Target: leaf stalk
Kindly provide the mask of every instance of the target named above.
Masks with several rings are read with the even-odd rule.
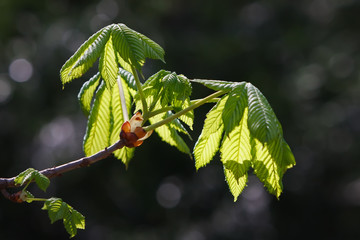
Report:
[[[146,115],[148,114],[148,110],[147,103],[145,97],[145,96],[142,89],[142,85],[139,78],[138,74],[134,66],[132,65],[131,64],[131,68],[136,84],[140,97],[142,103],[143,111],[143,115],[147,116]]]

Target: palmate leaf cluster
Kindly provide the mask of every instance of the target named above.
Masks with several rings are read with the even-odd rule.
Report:
[[[146,58],[152,58],[164,61],[164,51],[159,45],[143,35],[129,28],[123,24],[113,24],[103,28],[89,38],[64,65],[60,72],[61,79],[63,84],[68,83],[74,79],[80,77],[99,59],[98,72],[89,80],[85,82],[79,93],[78,97],[82,108],[85,114],[88,115],[88,124],[83,145],[85,154],[89,156],[105,148],[119,140],[119,135],[121,126],[124,121],[124,115],[121,106],[119,91],[115,83],[119,77],[123,88],[127,109],[131,109],[132,100],[137,90],[133,75],[135,71],[141,71],[141,67],[144,63]],[[134,149],[122,148],[113,154],[127,165],[133,155]]]
[[[74,237],[77,233],[77,229],[85,229],[85,218],[82,214],[77,211],[72,207],[65,202],[60,198],[51,198],[46,200],[44,204],[42,209],[48,211],[48,215],[52,223],[62,219],[63,221],[64,226],[67,232],[69,233],[70,237]]]
[[[60,74],[63,85],[81,76],[99,59],[97,74],[84,83],[79,93],[78,98],[84,114],[88,116],[88,123],[83,145],[85,154],[89,156],[98,152],[118,141],[122,124],[129,118],[127,114],[139,110],[144,113],[144,123],[151,124],[144,129],[154,129],[161,139],[186,154],[194,155],[196,169],[207,166],[218,151],[223,165],[225,177],[235,201],[246,185],[248,178],[248,172],[253,170],[256,175],[264,184],[270,193],[279,198],[282,191],[282,178],[286,170],[295,165],[295,159],[288,145],[284,140],[281,125],[267,100],[259,90],[250,83],[213,80],[190,80],[183,75],[164,70],[159,71],[150,77],[142,84],[138,76],[146,58],[158,59],[164,62],[164,50],[156,43],[145,36],[129,28],[123,24],[113,24],[103,28],[89,38],[64,65],[61,70]],[[197,140],[193,152],[180,135],[186,135],[191,139],[188,129],[192,131],[194,120],[194,109],[208,102],[216,103],[207,114],[201,134]],[[199,100],[191,100],[192,82],[199,83],[217,92]],[[75,213],[75,218],[80,217],[67,205],[63,205],[60,199],[55,199],[45,207],[52,210],[56,216],[60,212]],[[134,148],[125,147],[114,152],[114,156],[119,159],[127,166],[134,153]],[[67,229],[77,225],[67,226]],[[49,215],[52,220],[56,219]]]
[[[185,76],[176,74],[176,73],[164,70],[160,70],[146,81],[143,86],[143,90],[147,104],[150,111],[156,111],[171,106],[176,110],[190,106],[191,85],[189,80]],[[175,147],[182,152],[187,154],[191,154],[191,151],[185,142],[179,134],[180,133],[187,134],[190,138],[190,135],[187,130],[183,125],[182,122],[186,124],[191,130],[192,128],[194,119],[194,115],[193,111],[190,111],[174,120],[155,129],[156,132],[162,140]],[[149,121],[152,124],[165,119],[173,115],[173,111],[169,110],[156,115],[150,118]],[[138,93],[135,97],[137,109],[141,108],[140,96]]]
[[[208,112],[201,135],[195,145],[194,149],[194,153],[197,169],[205,166],[211,161],[216,153],[220,150],[226,180],[234,197],[235,201],[246,185],[249,171],[252,166],[255,173],[267,188],[269,192],[279,197],[282,190],[282,177],[286,170],[295,164],[295,160],[288,145],[284,140],[281,126],[270,105],[261,92],[254,86],[250,83],[234,83],[205,80],[193,80],[215,90],[230,90],[228,94],[224,95],[212,109]]]

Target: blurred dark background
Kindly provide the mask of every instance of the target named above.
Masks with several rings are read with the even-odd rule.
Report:
[[[117,0],[76,1],[64,0],[0,0],[0,177],[12,177],[28,167],[42,169],[82,157],[82,140],[86,126],[86,119],[82,114],[77,101],[77,94],[83,82],[95,72],[96,67],[83,77],[62,88],[59,76],[60,67],[86,39],[97,30],[111,23],[122,23],[158,42],[166,51],[166,65],[149,59],[143,69],[146,77],[162,68],[184,74],[189,78],[201,78],[251,82],[261,90],[268,99],[283,126],[285,138],[292,148],[298,164],[284,175],[284,191],[279,200],[267,193],[260,182],[251,173],[247,187],[235,204],[224,180],[222,167],[217,156],[209,166],[196,172],[193,160],[163,142],[155,135],[138,149],[127,171],[121,162],[111,158],[85,169],[76,170],[52,181],[46,194],[34,187],[29,190],[39,197],[60,197],[86,216],[86,230],[80,230],[75,239],[174,239],[178,240],[257,239],[360,239],[360,30],[360,0],[243,1]],[[69,239],[61,222],[51,224],[41,203],[15,204],[0,196],[0,239]],[[208,105],[197,111],[193,139],[198,138]],[[211,92],[194,84],[193,99],[205,96]],[[187,141],[192,149],[195,142]]]

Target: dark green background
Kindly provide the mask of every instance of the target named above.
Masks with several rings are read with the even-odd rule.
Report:
[[[259,181],[250,173],[248,186],[235,204],[225,182],[218,155],[209,166],[196,172],[192,159],[163,143],[155,134],[139,148],[127,171],[121,162],[111,158],[85,169],[75,171],[53,180],[47,193],[42,193],[34,187],[31,191],[39,197],[57,196],[63,199],[86,216],[86,230],[81,230],[75,239],[170,239],[183,240],[232,239],[359,239],[360,235],[360,32],[360,2],[353,0],[277,1],[197,1],[163,0],[123,1],[113,0],[91,1],[40,0],[36,1],[14,0],[1,0],[0,8],[0,177],[12,177],[28,167],[42,169],[82,157],[82,139],[86,126],[86,118],[82,115],[76,96],[83,82],[95,72],[95,67],[83,78],[74,80],[62,90],[59,74],[60,67],[92,33],[111,23],[123,23],[158,42],[166,51],[166,65],[149,59],[143,69],[146,77],[163,68],[183,74],[190,78],[220,79],[234,81],[249,81],[260,89],[268,99],[283,126],[285,138],[291,147],[298,164],[284,175],[284,191],[279,200],[268,194]],[[60,221],[51,225],[40,203],[16,204],[0,197],[0,239],[69,239]],[[33,73],[27,82],[15,82],[9,74],[10,64],[17,59],[25,59],[32,64]],[[158,202],[157,194],[162,186],[170,186],[182,194],[179,202],[174,208],[165,208]],[[191,133],[194,139],[198,138],[208,105],[196,112],[195,130]],[[211,92],[194,84],[193,99],[205,96]],[[192,148],[195,141],[187,141]]]

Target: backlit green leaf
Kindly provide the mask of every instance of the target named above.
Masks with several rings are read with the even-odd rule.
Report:
[[[129,92],[130,92],[132,97],[134,97],[137,91],[137,88],[135,80],[131,72],[128,71],[121,68],[119,68],[119,74],[124,81],[126,82]]]
[[[178,118],[183,122],[192,130],[193,130],[194,115],[194,111],[192,110],[181,116]],[[183,108],[184,109],[190,106],[190,99],[188,98],[184,101],[182,109]]]
[[[280,135],[282,135],[281,127],[270,105],[267,100],[260,91],[256,87],[249,83],[247,83],[246,86],[248,98],[249,113],[248,122],[249,128],[254,137],[263,142],[269,142],[276,138]]]
[[[193,153],[194,153],[196,167],[197,171],[200,167],[202,167],[208,164],[212,159],[216,153],[219,149],[220,142],[224,128],[222,117],[222,113],[224,109],[225,104],[228,98],[227,94],[207,113],[203,128],[201,134],[198,139],[195,145]]]
[[[90,112],[92,100],[94,96],[96,90],[99,84],[100,80],[100,73],[98,73],[91,78],[91,79],[84,83],[78,95],[78,99],[80,103],[82,109],[86,116],[88,116]]]
[[[41,190],[46,191],[50,183],[50,180],[44,175],[39,172],[39,171],[32,168],[29,168],[19,174],[14,180],[17,185],[24,185],[24,184],[29,182],[34,181]]]
[[[226,102],[222,115],[226,135],[231,132],[236,125],[238,125],[243,115],[244,110],[247,106],[247,96],[245,87],[245,83],[240,83],[228,94],[229,96]]]
[[[92,108],[89,116],[86,134],[84,138],[84,151],[86,156],[89,156],[109,146],[110,135],[111,123],[110,109],[111,101],[111,94],[109,89],[105,87],[105,83],[103,81],[96,93],[96,98]]]
[[[108,27],[103,28],[93,35],[85,42],[79,48],[75,53],[62,67],[60,71],[61,80],[63,84],[67,83],[74,79],[82,76],[94,63],[99,57],[110,35],[111,30],[111,26],[106,26]]]
[[[113,43],[112,36],[110,36],[102,52],[101,53],[99,61],[99,71],[106,84],[107,88],[111,89],[111,88],[116,81],[116,79],[118,71],[118,66],[117,64],[115,51],[113,47]]]
[[[230,190],[234,197],[234,201],[236,201],[238,196],[243,190],[246,185],[247,181],[248,174],[247,173],[251,165],[252,157],[251,151],[252,151],[251,143],[251,139],[250,132],[247,125],[247,114],[248,110],[245,108],[242,115],[241,120],[231,131],[228,135],[225,135],[222,144],[220,151],[221,151],[221,160],[224,165],[224,170],[227,182],[229,186]]]
[[[159,135],[162,140],[175,147],[182,152],[189,154],[190,154],[190,150],[185,142],[178,133],[177,130],[168,123],[169,124],[162,125],[162,126],[155,129],[155,132]],[[149,119],[150,123],[152,124],[158,122],[162,120],[166,117],[167,113],[163,113],[155,116]],[[155,108],[155,110],[161,107],[158,103]]]
[[[69,233],[70,237],[74,237],[77,233],[77,229],[85,229],[85,217],[80,213],[61,199],[59,198],[51,198],[46,200],[42,208],[43,210],[47,210],[47,211],[52,224],[58,220],[59,220],[63,219],[63,223],[66,230]]]
[[[145,36],[131,29],[123,24],[114,24],[112,33],[114,38],[114,43],[115,49],[119,52],[120,58],[120,63],[125,62],[129,64],[129,65],[133,65],[136,69],[141,70],[141,67],[144,63],[146,57],[150,58],[157,59],[164,61],[164,50],[156,43]],[[122,67],[128,70],[129,66],[126,65]]]
[[[176,119],[172,121],[169,124],[170,127],[173,128],[177,131],[182,133],[186,135],[192,140],[191,135],[189,133],[179,120],[180,119]],[[165,116],[165,118],[169,117],[174,114],[170,111],[168,111]]]
[[[255,147],[253,165],[254,163],[254,171],[257,176],[264,184],[267,187],[268,191],[278,197],[279,197],[282,191],[282,183],[281,181],[284,170],[284,167],[282,163],[283,159],[283,153],[282,138],[276,138],[269,142],[263,143],[256,139],[254,141],[254,149]]]
[[[182,75],[178,75],[175,73],[171,73],[166,75],[162,78],[162,80],[163,90],[161,98],[161,102],[162,106],[166,106],[169,104],[175,107],[182,107],[185,100],[188,99],[191,94],[192,87],[191,86],[190,82],[186,77]]]

